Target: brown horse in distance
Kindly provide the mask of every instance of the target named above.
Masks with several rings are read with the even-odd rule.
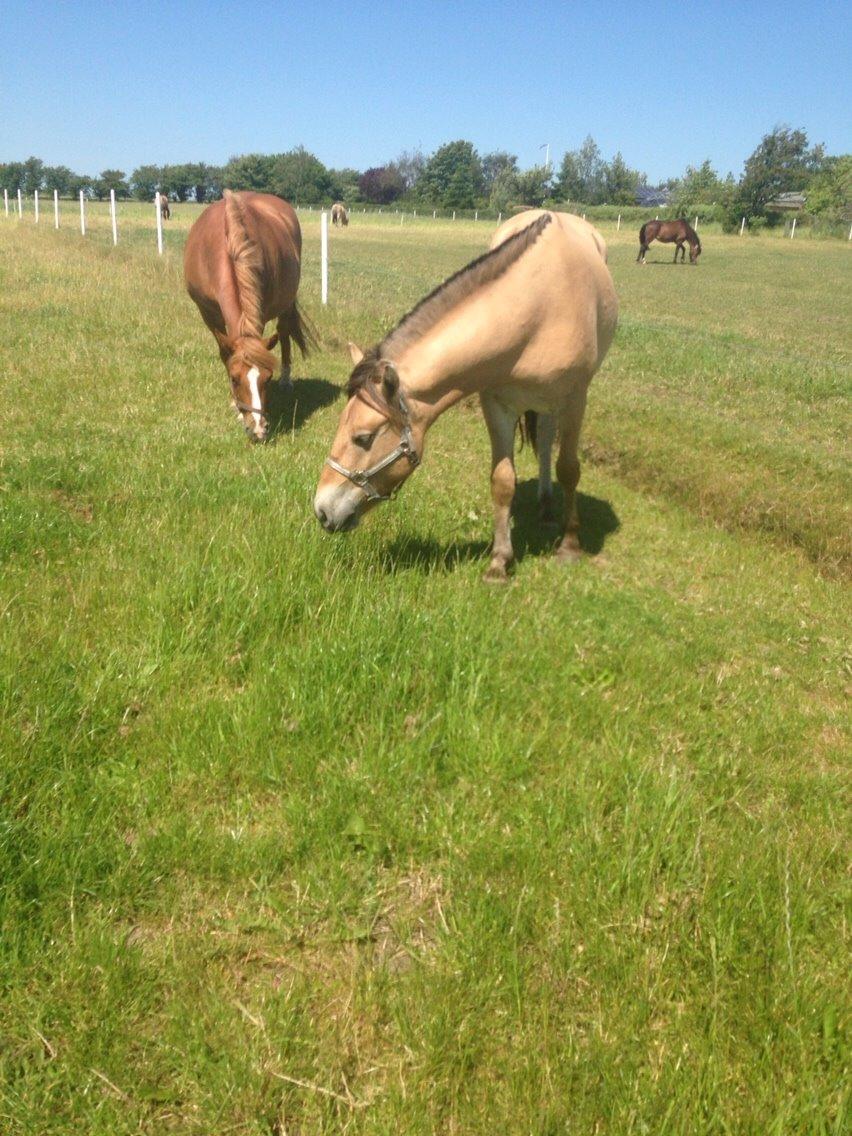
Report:
[[[161,218],[164,220],[169,220],[171,215],[168,195],[166,193],[160,192],[160,208]]]
[[[348,213],[344,204],[340,202],[337,202],[332,205],[331,212],[331,219],[334,226],[340,225],[344,227],[348,226],[349,220]]]
[[[218,344],[220,356],[228,372],[234,408],[240,413],[250,439],[263,442],[267,435],[268,386],[278,365],[272,350],[280,338],[282,361],[281,380],[289,382],[292,338],[305,356],[308,351],[307,334],[295,300],[300,280],[301,230],[294,209],[276,195],[225,191],[224,198],[210,205],[192,225],[185,248],[184,267],[186,288]],[[265,339],[266,322],[277,319],[277,333]]]
[[[681,255],[681,262],[685,262],[685,242],[690,245],[690,262],[695,265],[702,250],[700,241],[695,231],[684,218],[671,221],[651,220],[642,225],[639,236],[640,248],[636,261],[644,264],[649,245],[655,239],[665,243],[676,243],[674,262],[677,263],[678,251]]]

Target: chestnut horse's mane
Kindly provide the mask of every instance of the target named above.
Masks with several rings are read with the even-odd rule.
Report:
[[[245,218],[245,207],[240,194],[226,189],[224,193],[226,244],[229,257],[232,262],[241,312],[240,322],[235,334],[241,337],[262,338],[264,326],[259,280],[262,263],[262,250],[249,236]]]
[[[529,225],[508,238],[495,248],[478,257],[446,280],[418,303],[383,340],[377,349],[379,355],[404,347],[430,330],[443,316],[480,287],[490,283],[505,272],[537,239],[553,218],[545,212]]]

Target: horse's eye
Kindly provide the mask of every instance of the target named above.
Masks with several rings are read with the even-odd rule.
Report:
[[[374,440],[375,434],[368,433],[365,433],[354,436],[354,441],[356,445],[365,450],[369,450]]]
[[[239,384],[239,378],[237,377],[231,377],[230,380],[232,386],[236,388]]]

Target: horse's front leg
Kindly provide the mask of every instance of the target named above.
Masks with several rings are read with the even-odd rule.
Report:
[[[514,463],[514,439],[516,423],[516,414],[508,410],[487,394],[483,394],[480,399],[491,442],[492,456],[491,489],[494,512],[494,534],[489,567],[484,575],[484,581],[491,583],[507,583],[509,570],[514,560],[510,529],[510,516],[516,481]]]
[[[289,332],[289,317],[282,316],[277,321],[276,328],[278,333],[282,359],[282,367],[280,381],[285,387],[292,387],[291,373],[292,355],[292,345]]]
[[[674,263],[677,263],[678,257],[678,253],[683,251],[683,247],[679,241],[676,245],[674,255]]]

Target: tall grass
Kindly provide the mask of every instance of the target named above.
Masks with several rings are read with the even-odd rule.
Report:
[[[699,268],[670,266],[665,246],[637,267],[635,234],[606,233],[623,315],[616,345],[591,390],[581,509],[588,560],[568,572],[550,558],[551,536],[534,524],[534,459],[520,454],[514,584],[496,593],[479,582],[490,532],[486,435],[475,408],[459,407],[436,425],[426,462],[399,498],[350,539],[326,537],[309,512],[312,492],[336,425],[347,338],[370,344],[432,285],[484,248],[493,229],[481,223],[360,221],[332,236],[331,305],[318,305],[318,222],[308,214],[302,303],[318,324],[325,349],[298,367],[295,393],[278,400],[273,441],[251,448],[228,412],[225,372],[180,283],[180,249],[192,212],[177,207],[158,260],[147,213],[127,214],[117,250],[97,209],[88,235],[0,223],[3,402],[0,408],[0,1130],[59,1133],[842,1133],[848,1124],[848,592],[847,248],[708,239]]]

